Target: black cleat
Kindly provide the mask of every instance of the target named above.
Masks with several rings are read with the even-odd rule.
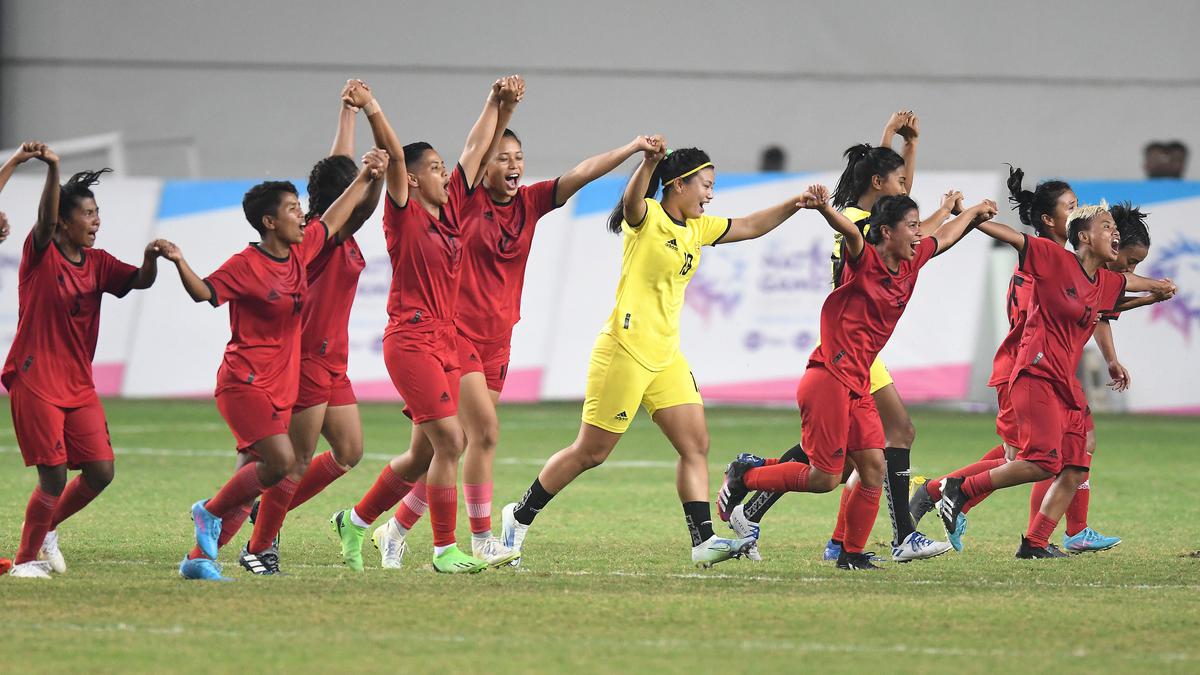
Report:
[[[918,486],[915,490],[909,502],[909,509],[914,528],[918,527],[920,521],[924,516],[935,509],[936,505],[927,489],[927,481]]]
[[[964,479],[955,477],[946,477],[942,485],[942,498],[937,502],[936,507],[947,535],[952,536],[956,529],[958,516],[962,513],[963,508],[969,499],[961,489]]]
[[[257,575],[275,575],[280,574],[278,550],[274,545],[259,553],[249,553],[248,544],[244,547],[238,561],[245,570]]]
[[[1069,556],[1053,545],[1043,548],[1039,548],[1032,545],[1026,537],[1021,536],[1021,544],[1014,556],[1018,559],[1035,559],[1064,558]]]
[[[868,552],[854,553],[848,552],[843,549],[838,558],[836,565],[838,569],[849,570],[880,570],[881,568],[873,563],[873,558],[877,559],[873,553]]]
[[[728,522],[733,508],[742,502],[749,492],[744,483],[743,478],[746,472],[755,466],[752,462],[743,461],[740,455],[727,466],[724,480],[717,494],[718,515],[722,521]]]

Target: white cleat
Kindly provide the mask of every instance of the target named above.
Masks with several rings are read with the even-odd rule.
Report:
[[[502,531],[499,543],[517,555],[508,564],[513,567],[519,567],[521,560],[521,549],[529,527],[517,521],[515,515],[516,503],[511,503],[502,508]]]
[[[750,538],[755,540],[746,553],[746,557],[752,561],[761,561],[762,557],[757,546],[757,540],[760,535],[760,525],[749,520],[744,513],[744,504],[740,504],[731,511],[729,525],[739,538]]]
[[[67,566],[64,558],[58,545],[58,536],[56,531],[50,531],[46,535],[37,556],[38,561],[48,562],[50,568],[53,572],[61,574],[67,572]]]
[[[892,547],[892,559],[896,562],[905,562],[936,557],[946,553],[954,547],[948,542],[931,540],[919,532],[912,532],[899,546]]]
[[[375,546],[379,550],[381,557],[381,566],[386,569],[401,569],[403,564],[403,558],[407,550],[406,535],[400,533],[399,528],[394,518],[388,518],[384,524],[374,530],[372,540]]]
[[[503,545],[497,537],[490,536],[482,540],[472,540],[472,553],[474,557],[486,561],[489,567],[498,567],[509,564],[520,557],[520,552],[511,549]]]
[[[714,535],[707,540],[698,545],[693,547],[691,555],[693,563],[698,567],[707,569],[720,562],[745,555],[754,542],[753,538],[723,539]]]
[[[22,578],[51,579],[49,562],[43,561],[31,561],[24,563],[18,564],[11,568],[8,574],[13,577]]]

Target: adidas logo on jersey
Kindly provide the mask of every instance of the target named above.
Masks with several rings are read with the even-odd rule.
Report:
[[[452,399],[448,393],[449,392],[443,392],[440,397],[440,401],[444,403],[448,402]]]
[[[274,301],[279,299],[280,295],[275,289],[271,289],[268,294],[266,299],[269,301]]]
[[[1052,458],[1058,458],[1058,453],[1057,449],[1052,449],[1048,455]]]
[[[1072,286],[1066,289],[1066,295],[1072,298],[1077,298],[1077,292],[1076,288]]]
[[[618,421],[628,421],[629,418],[626,411],[622,410],[618,414],[614,416],[614,419]]]
[[[678,247],[677,240],[673,238],[664,243],[669,248],[677,251]]]
[[[833,456],[836,457],[840,457],[844,456],[844,449],[842,448],[838,448],[838,449],[834,451]]]

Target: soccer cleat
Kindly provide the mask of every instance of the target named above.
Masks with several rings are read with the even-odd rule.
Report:
[[[233,580],[222,575],[220,565],[211,559],[203,558],[190,559],[185,557],[179,566],[179,573],[182,578],[192,580],[231,581]]]
[[[1022,536],[1020,546],[1014,556],[1019,559],[1038,559],[1063,558],[1069,556],[1053,545],[1043,548],[1033,546],[1026,537]]]
[[[381,555],[381,566],[385,569],[401,569],[403,564],[403,558],[407,551],[406,535],[400,533],[397,523],[394,518],[389,518],[385,524],[375,529],[372,536],[373,543]]]
[[[822,555],[822,561],[835,561],[839,559],[842,551],[842,545],[830,539],[827,543]]]
[[[508,564],[513,567],[518,567],[522,561],[521,554],[523,542],[530,526],[520,523],[515,517],[516,503],[509,503],[502,510],[502,528],[500,543],[519,555]]]
[[[488,565],[486,561],[464,554],[456,545],[449,548],[439,555],[434,556],[433,561],[434,570],[439,573],[458,574],[476,574],[486,569]]]
[[[718,515],[722,521],[728,522],[733,508],[742,502],[748,493],[748,489],[744,483],[743,478],[747,470],[755,468],[754,461],[742,461],[748,453],[742,453],[727,466],[724,480],[718,492],[717,499]],[[756,456],[748,455],[756,460]]]
[[[341,553],[345,564],[355,571],[363,572],[362,546],[366,528],[355,525],[350,518],[350,509],[335,512],[331,518],[330,522],[341,543]]]
[[[714,535],[707,540],[698,545],[693,547],[691,552],[692,562],[698,567],[707,569],[720,562],[734,558],[738,558],[746,554],[754,542],[754,538],[723,539]]]
[[[744,513],[744,505],[740,504],[731,511],[729,525],[739,538],[750,538],[755,540],[746,553],[746,557],[752,561],[761,561],[762,559],[757,543],[760,533],[760,525],[749,520]]]
[[[1102,535],[1089,527],[1084,529],[1072,536],[1067,536],[1064,532],[1063,547],[1070,553],[1098,552],[1110,549],[1121,543],[1121,538]]]
[[[937,509],[948,537],[953,545],[955,541],[955,534],[958,528],[958,519],[966,503],[969,499],[961,490],[964,478],[948,477],[943,481],[942,490],[942,497],[937,503]],[[954,546],[956,552],[962,550],[961,535],[958,535],[958,545]]]
[[[874,554],[869,552],[853,553],[842,550],[837,560],[836,565],[838,569],[851,570],[878,570],[883,569],[874,564]]]
[[[928,538],[919,532],[913,532],[907,536],[899,546],[894,546],[892,550],[892,559],[896,562],[906,562],[936,557],[946,553],[952,549],[952,545],[948,542],[934,541]]]
[[[14,565],[9,571],[8,575],[14,577],[21,578],[50,579],[50,564],[45,561],[36,560]]]
[[[749,452],[744,452],[737,455],[734,461],[745,463],[750,465],[750,468],[758,468],[766,465],[766,459]]]
[[[472,540],[472,552],[474,557],[485,561],[489,567],[498,567],[507,565],[521,556],[519,551],[515,551],[503,545],[497,537],[491,536],[478,542]]]
[[[37,560],[47,562],[53,572],[61,574],[67,572],[67,566],[65,560],[58,545],[58,536],[55,530],[47,532],[47,533],[37,555]]]
[[[962,536],[967,532],[967,518],[964,514],[960,512],[957,517],[956,524],[954,531],[947,533],[948,540],[951,545],[956,551],[961,552],[963,548]]]
[[[245,570],[257,575],[275,575],[280,574],[278,549],[273,545],[258,553],[250,553],[247,545],[243,549],[238,561]]]
[[[202,500],[195,503],[191,508],[192,520],[193,518],[196,544],[207,558],[214,560],[217,558],[219,546],[218,542],[222,525],[222,520],[213,515],[205,508],[206,500]]]
[[[922,476],[914,476],[911,482],[909,508],[914,528],[918,526],[921,519],[936,507],[936,504],[928,492],[927,485],[928,480]]]

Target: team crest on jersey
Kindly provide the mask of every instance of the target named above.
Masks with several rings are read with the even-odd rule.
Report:
[[[1149,276],[1156,278],[1171,278],[1178,286],[1179,292],[1171,301],[1154,304],[1151,309],[1151,321],[1165,321],[1177,330],[1190,342],[1193,330],[1200,325],[1200,250],[1200,239],[1178,234],[1172,243],[1156,246],[1163,255],[1156,255],[1154,263],[1150,265]]]

